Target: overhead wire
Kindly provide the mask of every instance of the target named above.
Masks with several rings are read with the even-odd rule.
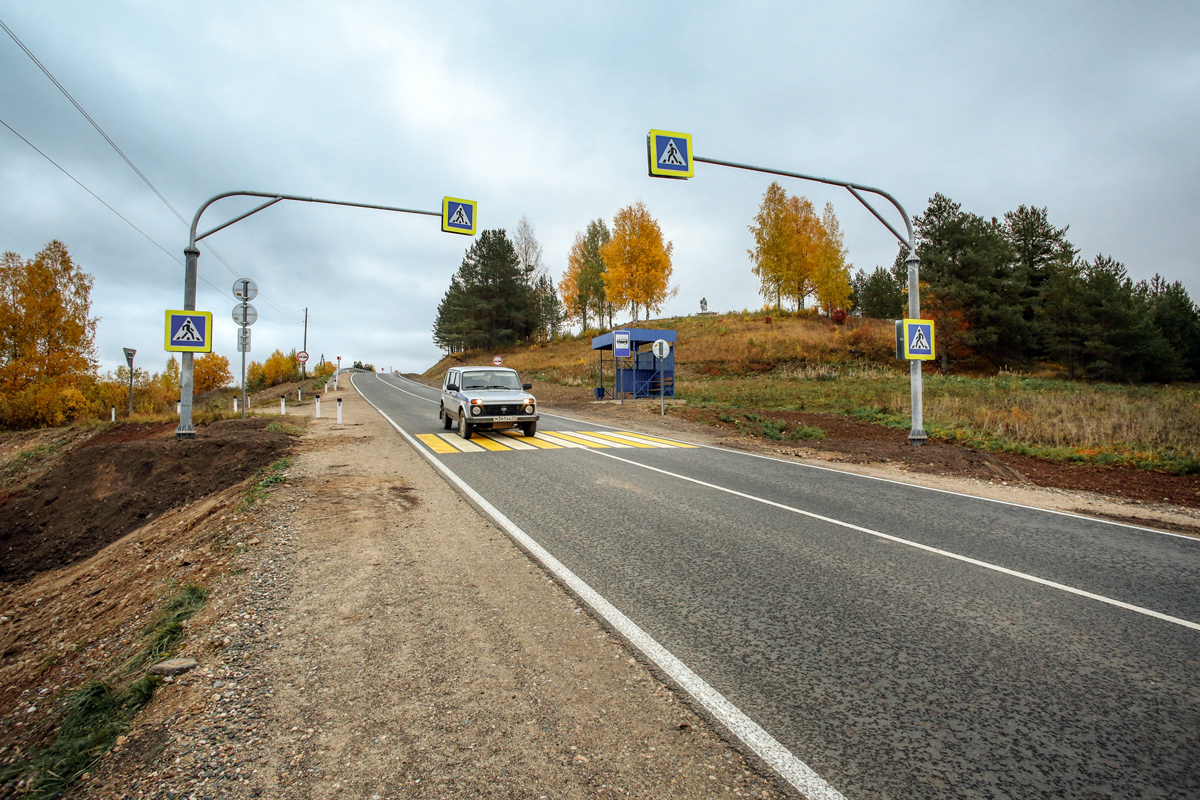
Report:
[[[181,223],[190,228],[190,224],[162,193],[76,100],[45,66],[1,19],[0,26],[30,59],[60,91],[145,184],[178,219]],[[202,243],[216,259],[236,278],[244,277],[225,260],[210,243]],[[268,303],[283,315],[299,322],[299,317],[288,313],[263,297],[263,301]],[[26,138],[17,134],[24,142],[33,146]],[[34,148],[50,161],[49,157],[35,147]],[[208,281],[201,278],[208,286],[214,286]],[[16,134],[15,130],[6,124],[4,125]],[[63,170],[64,174],[75,180],[70,174]],[[146,235],[130,223],[129,224],[145,236]],[[51,160],[52,164],[62,170],[56,163]],[[125,222],[129,221],[118,213]],[[103,203],[116,213],[115,209]],[[232,296],[223,292],[227,298]],[[178,262],[178,257],[172,256]]]

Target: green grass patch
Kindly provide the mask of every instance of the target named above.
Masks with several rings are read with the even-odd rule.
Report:
[[[147,625],[144,631],[147,641],[144,647],[126,666],[126,673],[135,670],[147,664],[169,658],[183,638],[183,623],[202,609],[210,593],[208,589],[189,583],[182,586],[179,592],[172,596]]]
[[[793,440],[815,440],[817,441],[825,439],[825,433],[822,429],[812,426],[798,425],[790,435]]]
[[[298,426],[292,425],[278,421],[269,424],[266,429],[269,432],[282,432],[290,436],[295,437],[301,436],[304,432],[303,428]]]
[[[256,481],[239,502],[237,508],[238,513],[244,512],[267,496],[270,487],[283,483],[286,479],[286,471],[291,468],[293,461],[289,458],[285,457],[273,462],[270,466],[259,469],[255,476]]]

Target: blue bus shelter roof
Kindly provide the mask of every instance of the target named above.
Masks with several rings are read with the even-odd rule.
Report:
[[[670,343],[675,343],[677,339],[677,330],[624,328],[619,330],[630,332],[630,345],[635,348],[641,344],[652,343],[658,339],[662,339]],[[613,350],[614,331],[592,338],[591,350]]]

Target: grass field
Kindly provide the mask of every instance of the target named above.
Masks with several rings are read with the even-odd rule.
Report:
[[[677,396],[692,405],[753,411],[778,409],[846,414],[864,420],[907,430],[911,423],[908,366],[894,359],[894,331],[890,321],[852,320],[842,327],[803,315],[744,313],[663,319],[635,327],[677,329]],[[1004,373],[993,376],[943,374],[934,367],[925,370],[924,427],[930,436],[982,448],[1079,462],[1135,464],[1145,468],[1184,473],[1200,473],[1200,385],[1142,386],[1085,383],[1056,378],[1052,365],[1034,374]],[[529,378],[583,388],[597,385],[597,358],[590,348],[591,334],[580,338],[500,352],[507,364]],[[445,361],[425,374],[440,377]],[[465,354],[466,361],[478,360],[483,354]]]

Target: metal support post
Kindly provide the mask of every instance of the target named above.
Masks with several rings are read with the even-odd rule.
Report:
[[[912,359],[910,365],[911,428],[908,440],[912,446],[922,446],[928,437],[923,429],[923,388],[922,365],[920,360]],[[919,260],[914,247],[910,246],[909,254],[906,260],[908,271],[908,311],[911,319],[920,319],[919,282]]]

